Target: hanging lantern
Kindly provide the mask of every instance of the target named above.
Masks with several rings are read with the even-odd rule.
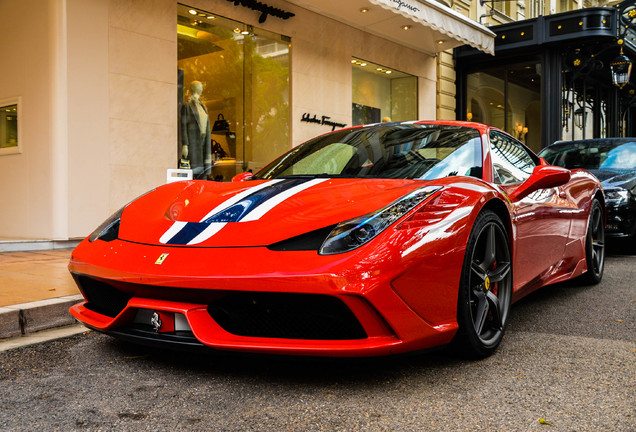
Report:
[[[629,58],[623,54],[622,43],[620,53],[610,64],[612,79],[613,84],[622,89],[629,81],[631,72],[632,64]],[[621,40],[619,43],[623,42]]]
[[[586,114],[585,109],[581,108],[577,108],[574,112],[574,118],[575,126],[580,129],[581,129],[585,126],[586,118]]]

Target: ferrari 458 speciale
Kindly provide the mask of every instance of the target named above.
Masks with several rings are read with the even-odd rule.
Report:
[[[550,166],[509,134],[479,123],[428,121],[358,126],[328,133],[297,146],[252,175],[248,173],[229,183],[195,180],[169,183],[146,193],[111,216],[74,250],[69,268],[86,301],[71,307],[71,313],[88,327],[122,339],[168,347],[318,356],[364,356],[385,355],[448,345],[463,355],[480,358],[491,354],[502,341],[512,302],[547,284],[578,278],[585,283],[599,283],[604,267],[604,193],[597,179],[586,171]]]

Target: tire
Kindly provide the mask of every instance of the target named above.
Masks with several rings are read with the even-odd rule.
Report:
[[[594,285],[599,283],[602,278],[604,269],[605,247],[605,233],[604,214],[603,207],[597,199],[594,199],[591,206],[585,247],[587,270],[580,278],[581,282],[587,285]]]
[[[459,286],[457,318],[459,329],[451,344],[455,352],[461,356],[475,359],[487,357],[493,353],[499,345],[503,337],[509,314],[512,294],[512,264],[508,234],[499,217],[492,211],[486,210],[479,214],[472,229],[467,245]]]

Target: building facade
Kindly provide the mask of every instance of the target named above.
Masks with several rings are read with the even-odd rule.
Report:
[[[166,181],[166,169],[189,165],[199,178],[224,181],[246,169],[257,170],[280,153],[312,137],[341,126],[379,121],[401,121],[436,117],[454,89],[441,86],[440,52],[465,44],[492,54],[495,33],[446,5],[430,0],[288,0],[190,0],[185,4],[169,0],[0,0],[0,39],[7,42],[0,47],[4,73],[0,75],[0,209],[0,240],[66,240],[86,236],[106,217],[133,198]]]
[[[438,116],[483,122],[496,126],[512,134],[536,151],[558,140],[621,136],[633,136],[636,132],[634,97],[636,86],[633,77],[625,83],[615,85],[612,79],[617,77],[612,66],[629,61],[636,56],[636,35],[633,31],[636,15],[636,2],[632,0],[619,2],[597,1],[486,1],[465,3],[461,0],[454,0],[453,7],[480,22],[487,24],[496,35],[494,57],[483,55],[468,47],[455,48],[451,62],[451,53],[446,53],[446,63],[452,66],[452,72],[445,68],[440,74],[451,77],[446,84],[446,100],[454,100],[455,104],[444,112],[438,112]]]

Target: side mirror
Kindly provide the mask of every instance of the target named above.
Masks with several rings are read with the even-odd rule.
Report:
[[[251,171],[247,171],[236,175],[230,180],[233,182],[238,182],[250,180],[253,176],[254,175]]]
[[[542,164],[535,167],[532,175],[513,192],[509,196],[511,200],[520,200],[538,190],[560,186],[567,183],[570,179],[572,173],[567,169],[560,167]]]

